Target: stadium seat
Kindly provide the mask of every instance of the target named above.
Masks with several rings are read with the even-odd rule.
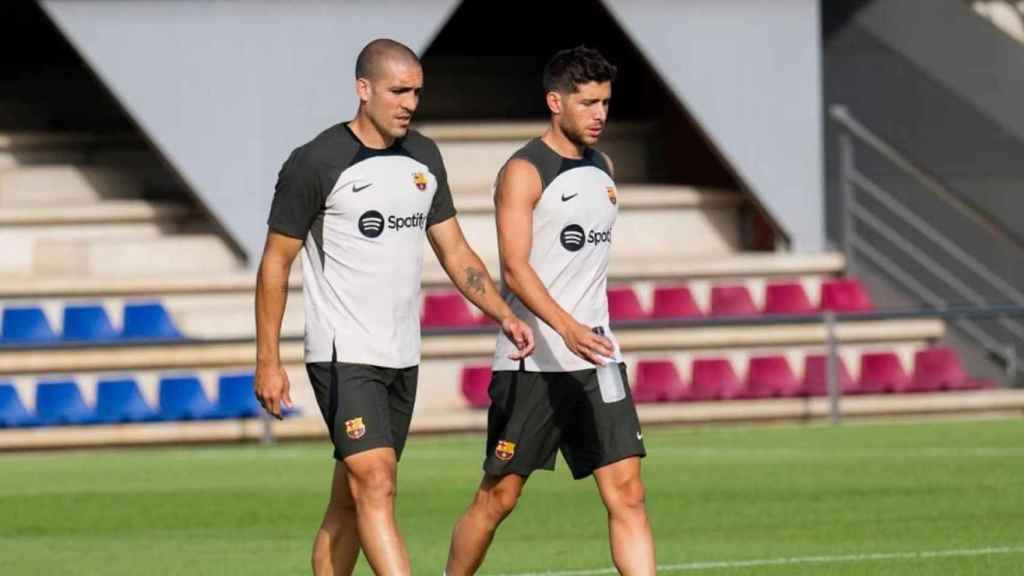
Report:
[[[854,278],[846,278],[826,281],[822,284],[820,310],[832,310],[838,312],[861,312],[874,310],[874,306],[865,288],[860,281]]]
[[[688,286],[659,286],[653,290],[653,307],[651,316],[658,319],[681,318],[698,318],[704,315],[698,306]]]
[[[910,380],[904,369],[898,356],[893,352],[863,353],[860,359],[860,368],[859,388],[864,394],[898,392],[905,392],[910,390]]]
[[[802,285],[797,282],[769,283],[765,289],[765,299],[764,314],[812,314],[818,312],[811,303]]]
[[[129,303],[124,306],[124,324],[121,336],[126,339],[180,339],[184,337],[176,326],[172,318],[161,303]]]
[[[208,399],[197,376],[165,376],[159,380],[159,417],[163,420],[191,420],[214,419],[222,417],[217,407]]]
[[[491,369],[490,365],[476,365],[472,366],[463,366],[461,373],[461,391],[468,404],[473,408],[487,408],[490,404],[489,388],[491,377]]]
[[[38,424],[38,419],[30,413],[23,403],[15,387],[9,383],[0,383],[0,428],[33,426]]]
[[[694,400],[707,400],[730,399],[741,397],[742,391],[742,385],[731,364],[727,359],[700,359],[692,362],[692,376],[689,399]]]
[[[991,387],[990,382],[983,382],[971,379],[965,372],[956,351],[948,347],[935,347],[915,352],[914,368],[909,391],[914,392],[922,392],[944,390],[966,390]]]
[[[641,304],[638,296],[631,286],[609,288],[607,292],[609,315],[611,321],[620,321],[643,320],[648,318],[648,314]]]
[[[473,315],[468,302],[461,293],[454,291],[449,292],[430,293],[425,296],[423,312],[420,324],[424,327],[456,327],[477,325],[478,321]]]
[[[813,396],[828,396],[828,368],[827,355],[809,355],[805,357],[803,384],[803,390],[806,395]],[[858,394],[860,391],[851,376],[841,356],[838,360],[838,376],[841,394]]]
[[[77,385],[74,381],[66,381],[56,381],[38,382],[36,389],[36,410],[40,423],[44,425],[72,425],[91,424],[96,422],[96,412],[86,404]]]
[[[746,383],[741,396],[747,398],[792,397],[802,396],[802,385],[793,372],[787,359],[783,356],[761,356],[749,358]]]
[[[154,421],[158,419],[157,413],[143,398],[135,380],[130,378],[100,380],[97,385],[97,396],[96,411],[97,421],[103,423],[142,422]]]
[[[759,315],[760,311],[756,307],[746,286],[740,284],[736,285],[716,285],[711,288],[711,316],[750,316]]]
[[[2,337],[4,344],[44,344],[56,342],[59,338],[50,325],[42,309],[35,306],[20,306],[18,307],[8,307],[3,310],[2,329]]]
[[[217,408],[221,416],[225,418],[245,418],[258,417],[263,409],[254,395],[254,375],[250,373],[222,374],[218,379],[218,395]]]
[[[670,360],[639,360],[637,364],[635,381],[632,388],[632,394],[635,402],[642,403],[681,401],[689,398],[689,391],[674,362]]]
[[[114,329],[104,308],[100,305],[69,305],[64,308],[63,317],[63,339],[67,341],[84,342],[109,341],[117,338],[119,333]]]

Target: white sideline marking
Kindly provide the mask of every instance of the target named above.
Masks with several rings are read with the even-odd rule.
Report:
[[[857,554],[825,556],[813,556],[726,561],[710,561],[663,565],[657,567],[657,572],[682,572],[708,570],[773,566],[811,564],[830,564],[875,561],[928,559],[935,558],[980,556],[1024,553],[1024,546],[1008,546],[974,549],[957,549],[911,552]],[[554,571],[505,574],[498,576],[585,576],[618,573],[615,568],[565,571]]]

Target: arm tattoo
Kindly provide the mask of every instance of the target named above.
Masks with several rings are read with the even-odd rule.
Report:
[[[482,272],[472,267],[467,267],[465,283],[467,290],[475,293],[481,295],[485,292],[484,276]]]

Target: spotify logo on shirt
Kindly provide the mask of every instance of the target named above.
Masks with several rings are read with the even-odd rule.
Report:
[[[371,210],[364,213],[358,220],[358,228],[363,235],[369,238],[376,238],[383,232],[385,220],[383,216],[379,211]]]
[[[575,252],[581,250],[585,244],[594,244],[611,243],[611,230],[603,231],[593,231],[585,232],[581,226],[574,224],[570,224],[563,229],[560,235],[560,240],[563,247],[570,252]]]
[[[401,216],[391,215],[385,218],[379,211],[371,210],[364,213],[358,220],[358,227],[360,232],[365,236],[369,238],[377,238],[382,234],[385,228],[385,222],[387,230],[393,230],[397,231],[413,229],[420,230],[425,229],[426,221],[426,215],[420,212],[407,216]]]
[[[560,240],[563,247],[567,250],[573,252],[579,251],[585,243],[585,233],[582,227],[575,224],[570,224],[563,229],[560,235]]]

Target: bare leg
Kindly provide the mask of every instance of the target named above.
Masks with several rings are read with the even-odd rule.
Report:
[[[640,457],[631,457],[600,468],[593,472],[603,501],[608,512],[610,546],[614,563],[620,573],[627,576],[641,576],[654,575],[656,570],[654,546],[651,528],[645,509],[645,489],[641,478]]]
[[[356,521],[356,509],[349,486],[347,470],[343,462],[336,462],[332,480],[330,499],[321,525],[315,537],[311,562],[314,576],[322,576],[351,575],[359,554],[359,542]]]
[[[457,523],[453,531],[446,571],[447,576],[460,576],[474,574],[481,565],[498,526],[514,509],[527,478],[513,474],[500,477],[485,475],[475,496],[473,501]]]
[[[367,450],[344,458],[348,473],[348,483],[354,500],[359,538],[364,553],[374,572],[379,575],[402,576],[410,574],[410,562],[404,543],[399,533],[394,513],[394,500],[397,483],[397,463],[394,450],[390,447]]]

